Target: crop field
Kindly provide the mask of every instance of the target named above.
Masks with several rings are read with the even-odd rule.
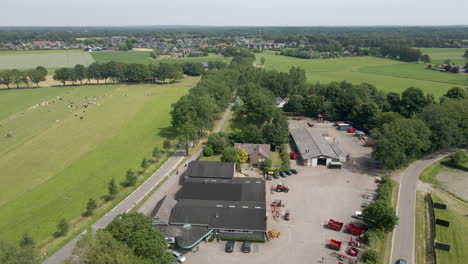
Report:
[[[87,201],[91,198],[98,200],[107,193],[107,184],[112,177],[119,183],[123,180],[127,169],[138,169],[143,158],[150,158],[153,146],[161,146],[164,139],[161,135],[170,124],[170,107],[195,84],[198,78],[188,77],[178,83],[167,85],[139,84],[131,85],[103,85],[52,87],[37,89],[0,91],[0,167],[3,171],[0,175],[0,238],[17,241],[25,231],[30,233],[39,244],[53,233],[60,218],[71,220],[79,216],[84,210]],[[4,136],[11,131],[14,135],[10,137]]]
[[[221,60],[227,62],[229,61],[229,59],[218,55],[211,54],[207,57],[196,57],[176,59],[154,59],[150,57],[151,51],[103,51],[99,52],[95,52],[91,53],[91,54],[97,62],[106,62],[113,61],[125,63],[129,63],[148,64],[152,62],[165,62],[169,63],[182,62],[206,62],[214,60]]]
[[[78,49],[46,49],[42,50],[2,50],[0,51],[0,55],[20,54],[29,54],[48,53],[54,53],[73,52],[81,52],[84,50]]]
[[[43,66],[46,68],[71,67],[77,64],[82,64],[86,66],[90,64],[94,61],[93,57],[87,52],[42,52],[26,53],[4,54],[0,52],[0,69],[29,69],[34,68],[38,66]]]
[[[431,93],[437,98],[441,96],[449,89],[455,86],[461,86],[465,87],[463,79],[468,77],[460,75],[448,73],[442,73],[430,70],[425,70],[424,64],[418,64],[406,63],[387,59],[372,57],[346,57],[331,59],[301,59],[283,56],[278,56],[271,53],[257,54],[257,65],[260,65],[260,59],[262,56],[266,59],[264,67],[268,69],[274,69],[280,71],[287,71],[293,66],[299,66],[305,69],[308,81],[312,83],[319,81],[325,82],[340,81],[345,80],[354,83],[369,83],[386,92],[401,92],[410,87],[417,87],[422,89],[427,93]]]
[[[428,54],[431,58],[431,62],[436,64],[440,64],[444,63],[444,60],[449,59],[450,59],[452,63],[455,63],[463,65],[468,62],[468,59],[463,56],[466,49],[462,48],[420,48],[421,52],[424,54]]]

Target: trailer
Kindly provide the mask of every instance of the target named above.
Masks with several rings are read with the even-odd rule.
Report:
[[[359,236],[363,234],[364,228],[360,226],[355,225],[351,223],[349,223],[347,227],[347,232],[353,235]]]
[[[345,123],[337,123],[337,129],[342,131],[346,131],[347,129],[352,128],[352,125]]]
[[[350,247],[350,249],[349,247],[346,253],[351,256],[355,257],[359,255],[357,254],[359,254],[360,250],[354,247]]]
[[[337,241],[337,240],[332,239],[328,241],[328,244],[327,242],[329,248],[337,251],[340,251],[342,243],[341,241]]]
[[[344,223],[343,222],[339,222],[332,219],[329,219],[328,224],[327,222],[327,227],[330,229],[337,231],[341,231],[342,228]]]

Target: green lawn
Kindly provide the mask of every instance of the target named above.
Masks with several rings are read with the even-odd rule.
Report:
[[[429,209],[425,200],[425,195],[428,193],[421,191],[417,191],[416,196],[416,201],[415,228],[416,226],[415,235],[415,258],[416,264],[422,264],[431,263],[431,257],[429,249],[430,248],[431,242],[429,238],[430,234],[430,224],[428,220],[428,211]]]
[[[104,62],[113,61],[125,63],[133,63],[148,64],[152,62],[165,62],[169,63],[194,62],[206,62],[214,60],[221,60],[227,62],[229,61],[229,59],[218,55],[211,54],[207,57],[195,57],[191,58],[171,59],[154,59],[150,57],[151,51],[103,51],[101,52],[93,52],[91,53],[95,60],[99,62]]]
[[[438,250],[436,250],[437,258],[437,263],[442,264],[459,264],[466,263],[468,256],[468,220],[466,216],[468,209],[467,205],[459,201],[448,196],[443,199],[433,193],[432,198],[434,202],[445,203],[448,205],[446,210],[435,209],[435,217],[443,220],[450,221],[450,227],[444,227],[436,224],[436,242],[448,244],[452,247],[449,252]],[[451,198],[451,201],[446,200]]]
[[[151,85],[153,84],[50,87],[41,89],[0,91],[0,167],[2,171],[0,178],[0,238],[15,241],[19,239],[23,232],[29,232],[38,244],[49,237],[54,231],[59,219],[64,218],[71,220],[79,216],[84,209],[88,198],[98,199],[107,192],[107,182],[114,177],[118,183],[123,180],[126,170],[130,168],[137,170],[143,158],[149,158],[153,147],[162,144],[164,131],[168,135],[166,128],[170,125],[170,107],[194,85],[198,78],[185,78],[179,83],[168,85]],[[96,103],[85,109],[81,106],[89,99]],[[3,136],[11,130],[15,135],[9,139]]]
[[[293,66],[300,66],[306,70],[307,78],[309,82],[314,83],[318,81],[326,82],[346,80],[355,83],[359,83],[366,82],[374,85],[379,89],[389,92],[401,92],[412,86],[421,88],[428,93],[432,93],[437,98],[442,95],[449,89],[456,86],[450,82],[461,83],[464,81],[453,75],[440,73],[435,71],[425,70],[422,63],[420,69],[413,68],[415,64],[380,58],[365,56],[367,57],[346,57],[331,59],[301,59],[283,56],[278,56],[271,53],[257,54],[257,65],[260,65],[260,59],[263,55],[266,60],[264,67],[268,69],[275,69],[281,71],[287,71]],[[405,73],[409,68],[411,69],[411,73]],[[432,72],[434,76],[430,75]]]
[[[279,152],[270,152],[270,159],[272,160],[272,164],[271,168],[274,169],[283,167],[282,166],[282,160]]]
[[[94,61],[93,57],[87,52],[41,52],[37,53],[18,53],[8,54],[0,53],[0,69],[29,69],[34,68],[38,66],[42,66],[46,68],[72,67],[78,64],[82,64],[86,66],[90,64]]]
[[[462,48],[420,48],[421,52],[424,54],[428,54],[431,58],[431,62],[437,64],[442,64],[446,59],[450,59],[452,63],[462,64],[463,65],[468,62],[468,59],[464,58],[464,53],[466,49]]]

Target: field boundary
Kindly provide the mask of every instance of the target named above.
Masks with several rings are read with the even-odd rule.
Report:
[[[440,81],[432,80],[417,78],[408,77],[392,75],[389,74],[377,73],[362,71],[361,72],[360,67],[357,71],[361,73],[376,75],[398,78],[415,80],[432,82],[437,83],[448,84],[455,85],[468,86],[467,84],[463,84],[450,82],[446,82]],[[467,76],[464,76],[468,78],[468,74],[464,74]],[[455,73],[448,73],[451,74],[457,74]]]

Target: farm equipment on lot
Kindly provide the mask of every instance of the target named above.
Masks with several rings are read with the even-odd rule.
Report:
[[[290,219],[290,214],[289,210],[286,210],[286,211],[283,218],[285,221],[289,221]]]
[[[353,264],[357,263],[357,260],[354,259],[348,256],[334,252],[331,255],[338,258],[340,261],[347,260],[349,264]]]
[[[279,183],[276,187],[276,192],[283,192],[288,193],[289,191],[289,187],[286,186],[281,183]]]
[[[358,248],[361,247],[361,244],[359,236],[357,239],[353,240],[353,237],[350,237],[349,246]]]
[[[358,249],[354,247],[350,247],[349,249],[348,247],[347,254],[351,256],[356,257],[359,253],[360,252],[359,249]]]
[[[273,229],[273,230],[268,231],[267,236],[269,240],[271,240],[275,238],[279,238],[280,234],[280,232],[277,232],[277,231]]]
[[[349,223],[347,227],[347,232],[353,235],[359,236],[362,235],[364,228],[360,226],[355,225],[351,223]]]
[[[354,128],[350,128],[346,129],[346,132],[349,133],[355,133],[356,131],[356,129]]]
[[[341,249],[342,242],[340,241],[336,241],[338,240],[330,239],[332,240],[328,241],[328,247],[331,249],[338,251]]]
[[[341,230],[343,226],[343,222],[339,222],[332,219],[329,219],[328,224],[327,222],[327,227],[330,229],[337,231],[340,231]]]
[[[291,152],[290,153],[290,159],[296,160],[298,158],[298,154]]]
[[[313,123],[307,122],[307,124],[309,127],[313,127],[315,125]]]

